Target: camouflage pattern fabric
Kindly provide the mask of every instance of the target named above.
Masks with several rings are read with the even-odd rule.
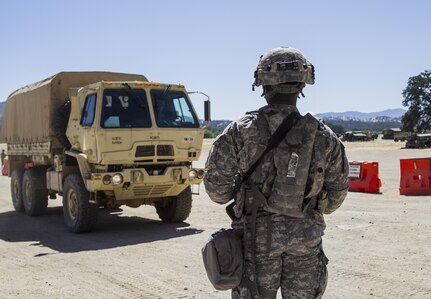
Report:
[[[276,85],[288,82],[303,82],[309,84],[314,84],[315,80],[314,67],[310,62],[306,60],[302,53],[298,49],[287,47],[279,47],[271,50],[264,54],[261,58],[255,73],[255,86],[266,85]]]
[[[326,126],[320,125],[313,145],[312,154],[310,166],[308,171],[304,197],[318,199],[317,205],[304,209],[303,217],[299,218],[267,211],[260,209],[257,216],[255,241],[250,239],[248,228],[242,242],[250,242],[246,246],[244,271],[246,276],[257,284],[261,296],[257,295],[249,285],[244,284],[232,291],[233,298],[275,298],[277,290],[281,288],[283,298],[319,298],[325,290],[327,278],[326,271],[327,260],[323,252],[321,237],[325,228],[323,213],[328,214],[334,212],[342,203],[348,191],[348,163],[343,146],[334,133]],[[260,109],[260,113],[264,115],[269,125],[266,131],[262,132],[262,126],[258,126],[258,118],[256,113],[247,114],[229,125],[214,143],[207,160],[204,181],[207,193],[213,201],[223,204],[234,198],[234,176],[238,171],[243,174],[249,167],[258,151],[263,151],[266,146],[265,142],[287,115],[297,110],[295,106],[281,105],[269,105]],[[289,163],[285,162],[288,140],[283,144],[266,155],[251,177],[253,181],[266,198],[270,198],[278,190],[284,192],[282,184],[277,183],[277,177],[288,172]],[[247,221],[245,216],[231,224],[241,232]],[[253,266],[250,249],[254,245],[255,263]]]
[[[245,274],[252,282],[256,280],[260,296],[244,283],[232,291],[232,298],[276,298],[277,290],[281,288],[282,298],[320,298],[325,290],[327,279],[327,271],[326,266],[328,261],[322,250],[321,237],[323,233],[323,227],[312,220],[293,220],[281,215],[260,215],[256,225],[255,256],[256,265],[253,267],[250,249],[245,254],[245,261],[244,268]],[[242,239],[246,242],[251,242],[250,235]],[[247,249],[254,245],[248,244]]]

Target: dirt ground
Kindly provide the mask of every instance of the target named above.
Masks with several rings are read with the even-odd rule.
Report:
[[[98,224],[94,232],[85,234],[73,234],[68,232],[63,224],[61,197],[50,201],[47,215],[39,217],[30,217],[13,210],[9,191],[10,178],[2,176],[0,180],[0,298],[223,298],[230,298],[229,292],[216,292],[207,279],[202,263],[200,250],[210,234],[220,228],[229,226],[229,221],[222,206],[212,203],[201,186],[199,195],[195,196],[192,213],[184,224],[166,224],[159,221],[153,207],[142,207],[135,209],[126,207],[114,212],[101,211]],[[349,193],[343,206],[333,214],[326,217],[327,227],[324,239],[324,247],[329,260],[329,282],[324,298],[431,298],[431,196],[399,196],[399,158],[431,157],[431,150],[402,149],[403,144],[385,140],[371,142],[346,143],[349,161],[378,161],[382,183],[381,194]],[[205,152],[197,164],[203,166],[212,140],[205,140]]]

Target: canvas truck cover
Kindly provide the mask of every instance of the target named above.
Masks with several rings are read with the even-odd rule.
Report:
[[[1,142],[14,143],[47,142],[55,138],[52,128],[52,123],[55,111],[61,105],[69,98],[68,92],[70,88],[77,88],[101,81],[148,81],[146,77],[142,75],[107,72],[61,72],[44,80],[23,87],[15,91],[8,97],[3,116]]]

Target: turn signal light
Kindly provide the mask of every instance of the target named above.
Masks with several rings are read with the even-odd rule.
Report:
[[[107,185],[111,183],[111,176],[109,175],[105,175],[103,178],[103,184]]]

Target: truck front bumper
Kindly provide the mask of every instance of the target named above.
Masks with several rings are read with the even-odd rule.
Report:
[[[126,200],[152,198],[171,196],[175,196],[179,194],[190,185],[195,184],[199,185],[202,181],[204,170],[197,168],[189,168],[185,166],[175,166],[171,167],[167,167],[162,174],[155,172],[150,174],[143,168],[125,169],[119,172],[92,173],[90,179],[87,179],[86,184],[88,191],[93,192],[98,191],[113,192],[116,200]]]

